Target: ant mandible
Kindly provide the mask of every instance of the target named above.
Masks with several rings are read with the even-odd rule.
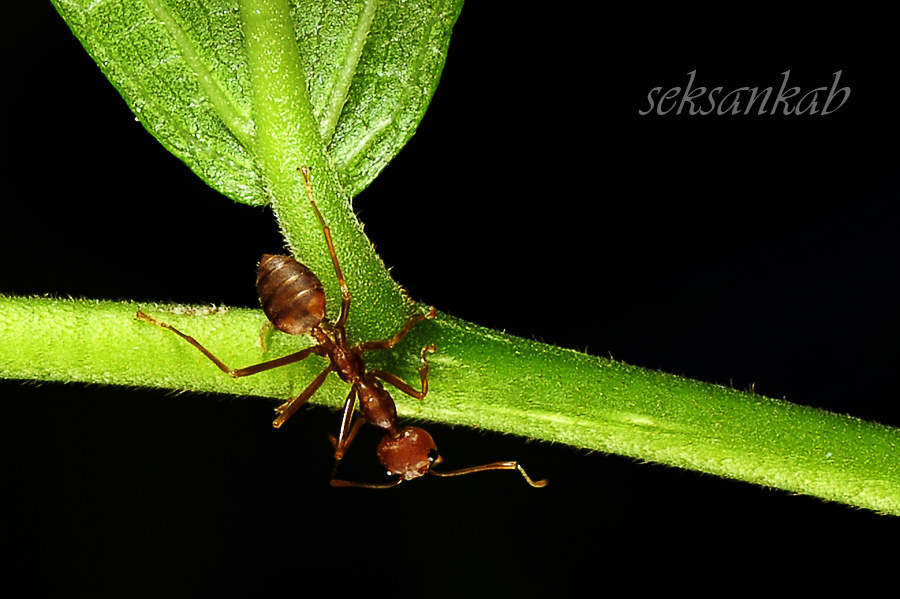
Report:
[[[517,470],[532,487],[544,487],[548,481],[533,481],[516,461],[498,462],[451,471],[438,471],[431,468],[442,461],[432,437],[422,428],[400,425],[393,398],[383,386],[382,381],[419,400],[424,399],[428,391],[428,365],[425,355],[436,351],[435,344],[422,348],[419,369],[421,390],[417,390],[394,374],[383,370],[366,368],[362,356],[368,351],[394,348],[416,323],[436,317],[435,310],[412,316],[394,336],[388,339],[349,345],[345,330],[351,299],[351,295],[337,257],[330,230],[319,209],[312,190],[310,166],[299,169],[304,179],[307,196],[321,225],[341,291],[341,307],[337,319],[330,325],[326,319],[326,298],[320,279],[307,267],[290,256],[264,255],[259,265],[257,287],[262,307],[271,324],[280,331],[294,335],[310,334],[316,344],[293,354],[240,369],[232,369],[193,338],[139,310],[135,318],[172,331],[199,350],[221,370],[235,379],[298,362],[314,354],[329,359],[329,364],[300,395],[279,405],[273,427],[279,428],[316,393],[330,373],[334,372],[352,387],[344,403],[339,437],[333,439],[335,462],[330,483],[338,487],[388,488],[427,474],[444,477],[455,476],[490,470]],[[384,435],[377,447],[377,457],[394,481],[383,484],[351,482],[336,478],[339,465],[361,426],[366,421],[384,430]],[[361,415],[353,422],[357,398]]]

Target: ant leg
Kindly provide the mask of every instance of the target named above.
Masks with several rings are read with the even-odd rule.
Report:
[[[343,409],[341,425],[338,438],[333,441],[335,452],[335,472],[339,463],[347,449],[350,445],[357,434],[364,420],[361,416],[351,428],[358,392],[357,386],[353,385],[345,401]]]
[[[379,341],[372,341],[359,344],[357,348],[364,351],[390,349],[394,348],[407,334],[414,325],[426,319],[434,319],[436,316],[436,309],[432,308],[426,313],[422,314],[418,314],[410,318],[400,330],[391,338]]]
[[[379,484],[369,483],[361,483],[341,480],[332,478],[331,482],[331,486],[336,487],[351,487],[373,489],[386,489],[394,487],[403,482],[404,478],[398,478],[394,481],[390,483]]]
[[[545,480],[533,481],[517,461],[509,461],[507,462],[499,462],[477,466],[462,469],[454,471],[446,471],[442,472],[433,470],[428,471],[429,474],[441,477],[446,477],[459,476],[478,472],[494,470],[517,470],[523,477],[529,485],[535,488],[541,488],[547,485],[549,481]]]
[[[332,486],[343,486],[339,484],[335,484],[337,473],[345,453],[354,440],[365,421],[364,417],[360,417],[355,420],[349,433],[343,441],[336,439],[333,435],[329,435],[330,439],[335,450],[335,459],[331,476],[331,482]]]
[[[365,422],[365,418],[360,416],[354,420],[353,425],[344,443],[340,448],[340,454],[339,451],[339,443],[338,438],[331,434],[328,435],[330,442],[335,450],[335,459],[337,460],[342,459],[348,448],[355,438],[362,426]]]
[[[221,370],[233,378],[238,378],[254,374],[300,361],[312,354],[321,355],[322,349],[317,345],[286,356],[240,369],[233,369],[223,362],[193,338],[183,333],[171,325],[157,320],[147,315],[140,308],[135,316],[137,320],[151,323],[175,333],[200,351]]]
[[[332,370],[330,366],[320,373],[299,396],[287,401],[275,409],[278,416],[273,423],[273,428],[279,428],[300,408],[316,393]]]
[[[394,374],[386,371],[375,369],[370,371],[372,375],[392,385],[406,394],[423,401],[428,392],[428,378],[429,366],[425,358],[426,353],[433,353],[437,350],[434,344],[423,347],[421,354],[421,364],[418,370],[420,376],[421,390],[417,390]]]
[[[390,488],[399,484],[404,479],[400,478],[390,483],[380,484],[351,482],[335,478],[344,455],[365,422],[365,418],[360,415],[350,428],[350,423],[354,413],[358,391],[354,385],[345,402],[339,439],[331,438],[335,451],[335,461],[332,472],[330,484],[334,487],[354,487],[379,489]]]
[[[337,334],[343,337],[344,325],[348,315],[351,299],[351,295],[346,280],[339,263],[336,253],[330,229],[319,209],[313,193],[311,181],[311,167],[302,165],[299,169],[303,176],[307,195],[322,227],[323,231],[337,278],[340,286],[342,299],[340,313],[334,324],[335,330],[340,332]]]

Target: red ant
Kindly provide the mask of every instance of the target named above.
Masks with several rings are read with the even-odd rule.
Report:
[[[425,355],[436,351],[435,345],[424,346],[421,353],[419,371],[422,390],[417,390],[391,372],[366,368],[361,355],[368,351],[394,348],[413,326],[422,320],[436,318],[435,310],[411,317],[394,336],[386,340],[365,342],[352,346],[347,343],[345,325],[351,301],[351,295],[337,258],[330,230],[319,209],[313,194],[309,167],[301,167],[307,194],[323,230],[342,295],[340,312],[335,322],[330,325],[325,318],[326,298],[320,279],[307,267],[290,256],[264,255],[259,266],[257,282],[258,294],[266,316],[279,331],[294,335],[310,334],[316,345],[283,357],[240,369],[231,369],[197,341],[168,324],[155,320],[139,309],[136,318],[172,331],[199,350],[221,370],[236,379],[301,361],[313,354],[328,358],[329,364],[300,395],[279,405],[273,426],[278,429],[315,394],[330,373],[334,372],[352,388],[344,403],[339,437],[331,439],[335,450],[335,462],[330,485],[340,487],[387,488],[427,474],[446,477],[491,470],[517,470],[532,487],[544,487],[548,481],[533,481],[516,461],[499,462],[444,472],[431,469],[442,461],[432,437],[422,428],[400,425],[393,398],[383,386],[382,381],[419,400],[424,399],[428,391],[428,366]],[[377,458],[395,480],[385,484],[356,483],[335,478],[341,461],[365,420],[384,430],[384,436],[377,446]],[[362,416],[353,421],[357,398]]]

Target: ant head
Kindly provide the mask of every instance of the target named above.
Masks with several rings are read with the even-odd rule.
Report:
[[[387,434],[377,446],[377,454],[380,461],[391,476],[399,476],[401,480],[409,480],[422,476],[428,472],[431,467],[441,461],[432,437],[425,431],[416,427],[405,427],[399,437],[393,439]]]

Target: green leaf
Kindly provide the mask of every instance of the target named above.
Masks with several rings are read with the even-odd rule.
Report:
[[[298,15],[300,51],[310,82],[310,96],[320,127],[320,133],[345,187],[353,196],[363,190],[399,151],[414,133],[437,86],[446,56],[451,30],[462,7],[462,0],[419,1],[412,2],[305,3],[311,6],[309,11],[293,10]],[[350,4],[347,12],[336,12],[334,4]]]
[[[408,299],[388,273],[349,207],[348,196],[366,186],[412,134],[436,86],[444,60],[450,32],[461,7],[460,1],[407,2],[400,9],[392,2],[303,2],[283,0],[212,0],[208,2],[109,0],[54,0],[59,12],[148,129],[211,185],[236,200],[251,204],[271,203],[291,251],[322,278],[330,297],[338,297],[337,284],[317,220],[312,216],[298,170],[300,164],[313,167],[315,190],[326,218],[337,233],[336,245],[358,309],[349,333],[356,338],[378,338],[396,329],[409,312]]]
[[[421,0],[403,3],[368,1],[209,0],[204,2],[109,0],[53,0],[57,8],[94,59],[148,130],[210,185],[237,201],[260,205],[271,201],[273,193],[267,162],[271,148],[264,141],[258,109],[259,72],[290,90],[295,103],[282,106],[285,131],[296,126],[297,145],[304,138],[318,147],[299,158],[309,164],[317,163],[311,153],[322,153],[337,172],[345,197],[363,190],[413,134],[440,79],[451,31],[463,3],[458,0]],[[264,40],[262,47],[254,48],[253,40]],[[286,68],[271,70],[278,62]]]

